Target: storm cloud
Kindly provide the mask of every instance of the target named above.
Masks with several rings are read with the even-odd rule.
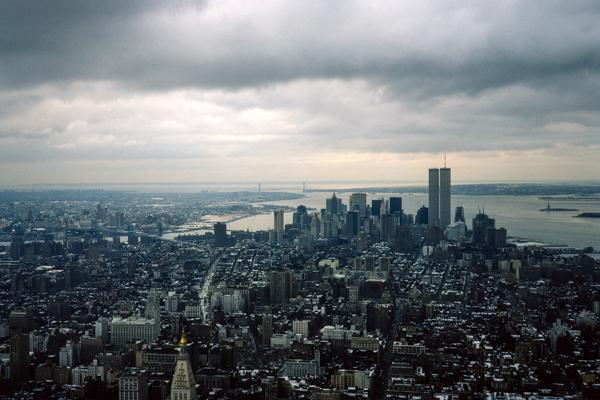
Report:
[[[147,181],[152,178],[151,171],[186,160],[199,171],[184,178],[203,181],[209,174],[218,180],[237,175],[240,179],[287,178],[285,169],[274,175],[272,165],[291,164],[295,179],[334,179],[341,169],[359,174],[394,177],[380,158],[395,157],[408,178],[416,178],[420,167],[405,161],[420,158],[424,166],[440,152],[450,152],[458,162],[483,156],[495,159],[496,168],[528,158],[542,160],[533,178],[550,179],[544,174],[559,165],[564,170],[560,177],[594,178],[586,169],[600,154],[600,4],[591,1],[549,2],[518,1],[496,2],[330,2],[136,1],[5,1],[0,4],[0,163],[12,174],[3,183],[40,182],[73,172],[69,165],[87,165],[87,171],[114,161],[137,168],[143,163],[145,173],[131,174],[128,179]],[[515,179],[510,170],[491,172],[496,178]],[[363,166],[353,166],[349,159],[364,159]],[[31,165],[44,162],[44,171]],[[343,158],[336,167],[330,163]]]

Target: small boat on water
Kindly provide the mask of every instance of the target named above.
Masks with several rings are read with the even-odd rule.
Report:
[[[585,213],[581,213],[575,216],[575,217],[584,218],[600,218],[600,212],[587,212]]]

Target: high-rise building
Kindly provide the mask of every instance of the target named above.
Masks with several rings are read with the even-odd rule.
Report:
[[[349,201],[349,207],[350,211],[357,211],[361,217],[365,216],[366,214],[367,198],[366,193],[351,193]]]
[[[384,214],[381,218],[381,241],[389,241],[393,239],[395,232],[394,216],[390,214]]]
[[[332,196],[332,197],[328,199],[326,199],[326,213],[331,215],[335,215],[341,212],[342,210],[342,204],[341,199],[337,198],[337,197],[334,192]]]
[[[371,203],[371,215],[374,216],[378,217],[381,215],[381,211],[383,207],[383,199],[373,199]]]
[[[464,207],[460,205],[456,207],[455,211],[455,215],[454,222],[465,222],[465,220]]]
[[[229,242],[227,234],[227,230],[226,223],[222,222],[216,222],[214,225],[214,239],[216,246],[222,247],[226,247],[227,246]]]
[[[451,169],[444,167],[439,170],[439,177],[440,181],[439,192],[439,219],[440,227],[443,231],[451,222]]]
[[[292,331],[296,334],[300,335],[302,339],[310,337],[309,336],[309,327],[310,321],[308,320],[294,320],[292,323]]]
[[[29,334],[17,334],[11,337],[9,342],[10,346],[10,353],[9,358],[10,372],[13,382],[19,386],[27,380],[29,376],[29,359],[30,341]]]
[[[440,169],[434,168],[429,169],[429,195],[428,218],[428,226],[439,226],[442,232],[448,224],[449,225],[451,221],[451,169],[445,167]]]
[[[423,205],[419,209],[415,218],[415,223],[421,225],[427,225],[428,223],[428,207],[427,207]]]
[[[440,197],[439,174],[439,169],[435,168],[431,168],[429,171],[429,194],[428,217],[428,225],[433,226],[439,226],[440,216],[439,211]]]
[[[65,343],[65,346],[60,349],[59,354],[59,365],[62,367],[72,367],[76,366],[79,362],[80,356],[80,345],[69,340]]]
[[[486,230],[490,229],[494,230],[495,235],[495,220],[488,217],[484,212],[480,212],[472,219],[472,232],[473,230],[472,239],[472,244],[485,244],[486,240]]]
[[[147,371],[143,369],[130,367],[130,368],[125,369],[118,381],[119,393],[119,400],[148,400],[148,375]]]
[[[153,319],[159,321],[161,317],[160,300],[161,296],[159,290],[152,289],[148,291],[148,295],[145,312],[145,317],[149,319]]]
[[[290,270],[283,271],[270,271],[270,284],[269,286],[271,303],[276,304],[287,303],[287,302],[291,296],[292,287],[293,283],[293,274]]]
[[[190,356],[187,352],[186,348],[187,344],[187,340],[184,333],[179,342],[179,356],[176,364],[171,386],[171,399],[176,400],[197,400],[196,388],[196,384],[193,371],[190,360]]]
[[[262,338],[263,346],[270,346],[270,341],[273,331],[273,316],[270,314],[265,314],[262,318]]]
[[[346,215],[346,234],[349,236],[354,237],[358,235],[359,231],[359,222],[360,220],[359,215],[359,211],[348,211]]]
[[[274,229],[276,237],[277,242],[281,242],[283,241],[284,231],[284,211],[282,210],[275,210],[274,213]]]
[[[402,213],[403,210],[402,205],[402,198],[400,197],[390,197],[389,200],[389,210],[390,214],[401,213]]]

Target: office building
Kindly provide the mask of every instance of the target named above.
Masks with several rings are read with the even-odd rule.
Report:
[[[434,168],[429,169],[429,195],[428,218],[428,226],[439,226],[442,232],[448,224],[449,225],[451,221],[451,169],[445,167],[440,169]]]
[[[183,333],[179,343],[179,357],[176,364],[171,386],[171,399],[176,400],[197,400],[196,388],[196,384],[193,371],[190,360],[190,356],[186,350],[187,340]]]
[[[415,219],[415,223],[421,225],[427,225],[428,223],[428,207],[427,207],[423,205],[417,212]]]
[[[439,221],[440,227],[443,231],[451,222],[451,169],[445,167],[439,169]]]
[[[429,171],[429,194],[428,217],[428,225],[433,226],[439,226],[440,215],[439,212],[440,197],[439,174],[439,169],[435,168],[431,168]]]
[[[143,340],[151,344],[160,334],[160,322],[153,319],[150,319],[134,316],[126,318],[113,317],[110,323],[111,337],[112,344],[118,349],[124,348],[127,342],[138,340]]]
[[[366,216],[367,198],[366,193],[351,193],[349,201],[349,207],[350,211],[357,211],[360,217]]]
[[[10,368],[10,375],[13,381],[18,384],[25,383],[29,376],[29,362],[30,340],[28,334],[16,334],[10,338],[9,342],[10,348],[9,362]]]
[[[384,207],[383,199],[373,199],[371,203],[371,215],[376,217],[380,216]]]
[[[354,237],[358,235],[359,231],[359,222],[360,220],[359,215],[359,211],[348,211],[346,215],[346,234],[349,236]]]
[[[153,319],[159,322],[161,317],[160,300],[160,292],[152,288],[148,293],[148,295],[145,312],[145,317],[149,319]]]
[[[308,320],[294,320],[292,323],[292,331],[303,339],[309,337],[309,327],[310,321]]]
[[[62,367],[72,367],[76,366],[79,362],[80,356],[80,347],[79,343],[75,343],[70,340],[68,340],[64,347],[61,348],[59,352],[59,365]]]
[[[456,207],[455,211],[455,215],[454,222],[466,222],[465,217],[464,211],[464,207],[461,205],[460,205]]]
[[[214,240],[216,245],[220,247],[225,247],[229,244],[229,240],[228,240],[226,223],[222,222],[216,222],[213,227],[214,231]]]
[[[330,215],[336,215],[342,211],[342,201],[333,193],[332,197],[327,199],[326,200],[326,213]]]
[[[148,375],[147,371],[139,368],[126,368],[118,381],[119,393],[119,400],[144,400],[148,399]]]
[[[282,210],[275,210],[274,213],[274,229],[276,240],[277,242],[281,242],[283,241],[284,233],[284,211]]]
[[[267,314],[262,316],[262,338],[263,346],[267,347],[271,345],[270,344],[271,337],[273,333],[273,317],[271,314]]]
[[[400,215],[403,211],[402,204],[402,198],[400,197],[390,197],[389,200],[389,213],[392,214],[400,213]]]
[[[472,243],[474,244],[481,245],[486,243],[486,232],[488,228],[495,229],[495,220],[489,217],[483,212],[478,212],[478,214],[473,218],[472,223]]]
[[[293,276],[292,272],[288,270],[284,271],[271,271],[269,276],[270,278],[270,287],[269,285],[271,304],[278,304],[287,303],[291,295]]]
[[[392,240],[395,234],[395,229],[394,216],[390,214],[384,214],[381,218],[381,241],[388,241]]]

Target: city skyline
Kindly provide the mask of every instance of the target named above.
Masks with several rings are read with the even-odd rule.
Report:
[[[423,181],[422,170],[441,165],[441,153],[446,152],[456,176],[465,181],[558,181],[598,179],[593,168],[600,157],[599,70],[600,7],[593,2],[559,3],[512,2],[499,4],[418,2],[372,4],[353,2],[342,5],[318,3],[266,3],[259,9],[233,2],[127,3],[109,1],[91,4],[62,1],[53,4],[8,1],[0,4],[0,19],[6,39],[0,47],[0,186],[40,184],[55,184],[231,181],[264,182],[272,181],[381,180]]]

